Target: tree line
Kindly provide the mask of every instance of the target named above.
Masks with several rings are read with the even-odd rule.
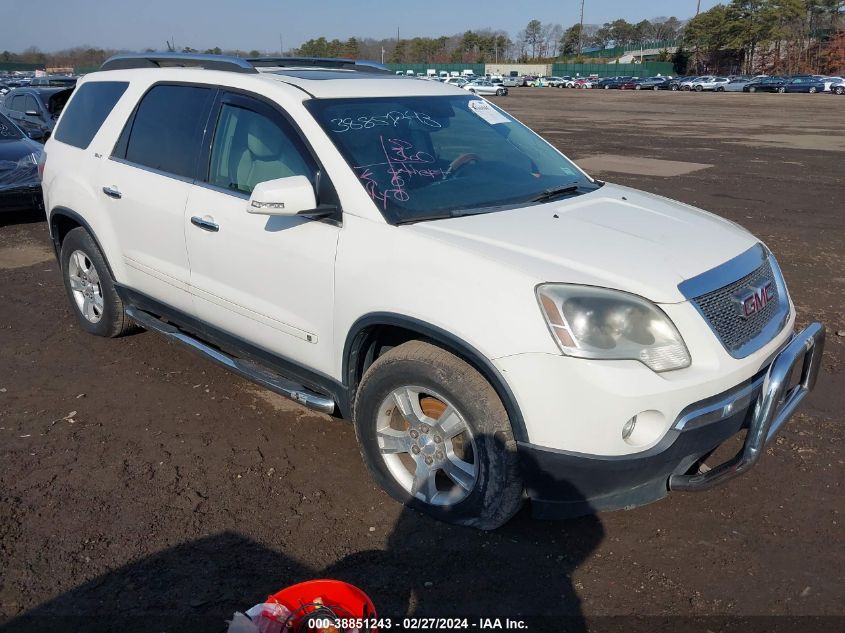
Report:
[[[845,73],[845,0],[730,0],[685,21],[671,15],[633,23],[619,19],[599,25],[577,23],[565,28],[558,24],[532,19],[513,38],[503,30],[481,29],[434,37],[329,39],[322,37],[309,39],[296,49],[281,51],[178,47],[166,41],[166,50],[187,52],[222,53],[244,57],[267,55],[292,55],[370,59],[396,63],[444,63],[547,62],[559,60],[586,61],[598,51],[613,47],[632,47],[658,42],[673,42],[681,45],[676,53],[663,52],[660,57],[674,62],[676,72],[770,72],[785,73],[812,72]],[[80,46],[48,54],[31,47],[21,53],[1,52],[0,61],[36,63],[51,66],[96,67],[116,50]]]
[[[692,53],[691,63],[698,68],[721,68],[732,66],[748,74],[761,70],[779,74],[837,72],[845,72],[845,33],[843,29],[844,0],[733,0],[726,4],[719,4],[690,20],[684,28],[684,42]]]

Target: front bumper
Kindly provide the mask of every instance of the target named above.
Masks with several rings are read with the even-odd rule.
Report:
[[[747,381],[723,393],[690,406],[681,413],[672,428],[657,445],[646,451],[632,455],[592,456],[541,447],[526,443],[519,444],[523,475],[535,516],[542,518],[565,518],[601,511],[635,507],[661,499],[671,490],[704,490],[724,482],[748,470],[758,461],[767,442],[771,440],[815,385],[822,358],[825,336],[824,325],[813,323],[790,341],[768,366]],[[689,473],[701,460],[743,429],[747,432],[742,450],[732,459],[705,472]],[[790,379],[799,367],[801,373],[796,385],[791,386]]]

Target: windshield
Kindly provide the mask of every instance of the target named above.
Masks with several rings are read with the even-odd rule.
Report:
[[[17,140],[22,138],[22,135],[19,129],[14,125],[2,114],[0,114],[0,141],[5,140]]]
[[[550,192],[565,188],[559,195],[577,195],[601,186],[586,177],[569,161],[536,134],[487,101],[472,95],[454,96],[339,99],[317,99],[307,102],[307,106],[357,175],[362,185],[390,222],[399,223],[494,211],[552,199]]]

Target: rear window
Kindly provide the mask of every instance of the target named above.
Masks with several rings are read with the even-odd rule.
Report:
[[[68,104],[60,125],[54,135],[55,140],[83,149],[87,148],[105,120],[128,87],[128,82],[90,82],[79,87]]]
[[[127,161],[179,176],[195,178],[202,132],[206,122],[213,92],[207,88],[191,86],[159,85],[152,88],[145,96],[138,107],[129,131],[125,157]],[[115,152],[119,156],[121,148],[119,142]]]

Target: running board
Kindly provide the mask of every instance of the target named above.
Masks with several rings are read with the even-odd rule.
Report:
[[[332,414],[336,407],[334,400],[309,390],[303,386],[293,382],[254,362],[230,356],[206,344],[148,313],[133,307],[127,307],[125,311],[128,317],[146,329],[155,331],[169,339],[181,343],[190,349],[245,378],[307,407],[326,414]]]

